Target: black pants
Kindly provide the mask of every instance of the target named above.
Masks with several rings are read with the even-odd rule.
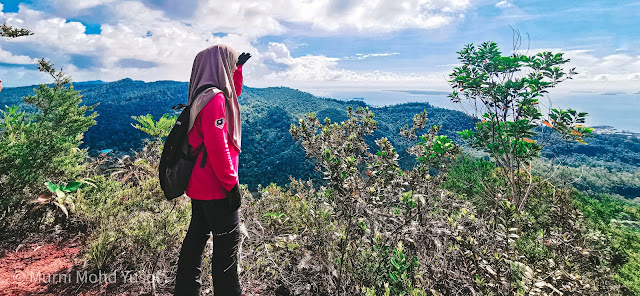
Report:
[[[212,274],[215,296],[241,296],[241,290],[237,269],[237,252],[239,241],[239,211],[229,212],[229,204],[227,199],[217,200],[192,200],[192,218],[180,252],[174,295],[179,296],[199,295],[201,284],[200,280],[202,256],[210,232],[213,232],[213,247]]]

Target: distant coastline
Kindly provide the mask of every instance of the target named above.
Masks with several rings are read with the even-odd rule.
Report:
[[[626,136],[633,137],[639,139],[640,139],[640,132],[637,132],[625,130],[620,130],[615,128],[615,127],[603,125],[598,125],[600,126],[592,126],[593,129],[594,127],[594,133],[597,134],[612,134]]]
[[[564,96],[550,94],[554,106],[548,106],[544,99],[540,102],[547,108],[560,108],[565,109],[569,108],[584,112],[588,112],[587,125],[604,131],[601,132],[636,135],[640,133],[640,122],[637,116],[640,112],[640,94],[587,94],[578,93]],[[350,100],[354,98],[363,98],[365,103],[374,106],[389,106],[397,104],[412,102],[428,102],[433,106],[453,110],[462,111],[458,105],[453,104],[447,96],[448,92],[435,90],[396,90],[388,89],[377,91],[366,90],[330,91],[323,89],[306,89],[305,91],[315,95],[321,93],[323,97],[327,97],[344,100]]]

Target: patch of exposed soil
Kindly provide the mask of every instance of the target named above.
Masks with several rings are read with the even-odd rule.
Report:
[[[66,281],[70,272],[75,265],[80,263],[78,256],[81,246],[81,242],[79,238],[75,238],[58,243],[42,243],[20,244],[13,250],[4,250],[0,262],[0,294],[5,295],[48,295],[55,291],[49,291],[48,287],[52,284],[59,283]]]
[[[99,272],[88,272],[82,266],[83,262],[84,234],[75,235],[63,232],[56,235],[36,235],[21,241],[17,239],[0,243],[0,295],[40,295],[44,296],[73,295],[87,296],[102,295],[132,296],[137,295],[153,295],[149,284],[139,283],[122,283],[120,276],[116,276],[118,280],[112,281],[111,272],[103,273],[103,277],[96,282],[94,277],[99,276]],[[269,289],[258,283],[245,283],[244,292],[246,296],[267,295],[274,295],[265,291]],[[172,295],[172,284],[171,287],[159,287],[155,294],[157,296],[167,296]],[[212,295],[212,290],[203,288],[200,295]]]

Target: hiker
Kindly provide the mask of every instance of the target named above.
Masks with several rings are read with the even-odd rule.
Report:
[[[2,84],[2,80],[0,80],[0,92],[1,92],[3,88],[1,82]]]
[[[241,151],[241,125],[238,98],[242,90],[242,66],[252,56],[247,53],[238,54],[231,47],[224,45],[215,45],[198,53],[193,64],[188,92],[189,104],[196,100],[195,104],[205,104],[197,114],[191,114],[193,125],[188,134],[189,147],[204,147],[205,153],[200,153],[192,172],[185,195],[191,198],[192,215],[190,224],[180,252],[174,295],[199,295],[202,254],[209,237],[209,232],[213,232],[212,276],[215,296],[238,296],[242,295],[238,274],[237,251],[240,238],[239,227],[239,219],[240,193],[238,179],[238,155]]]

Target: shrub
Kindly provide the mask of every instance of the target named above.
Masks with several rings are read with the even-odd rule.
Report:
[[[25,102],[35,108],[36,112],[18,111],[17,107],[8,107],[3,111],[0,121],[0,171],[5,172],[0,180],[0,207],[5,208],[22,198],[33,199],[41,192],[46,191],[45,181],[75,181],[83,169],[83,160],[87,151],[78,148],[82,141],[83,134],[96,123],[95,118],[98,113],[86,114],[96,106],[84,106],[80,105],[82,101],[79,91],[75,91],[70,83],[70,79],[61,73],[55,74],[56,72],[48,62],[41,60],[39,64],[39,69],[52,75],[56,79],[53,87],[42,84],[35,90],[35,94],[24,98]]]
[[[119,253],[128,248],[127,257],[118,257],[119,263],[134,266],[144,265],[154,260],[145,261],[146,257],[166,250],[171,247],[177,247],[188,226],[188,205],[183,201],[172,203],[166,201],[160,189],[156,174],[157,160],[157,153],[136,153],[129,167],[115,167],[109,176],[95,176],[96,187],[80,191],[77,200],[82,204],[78,206],[80,215],[96,226],[95,230],[99,235],[94,239],[98,240],[107,233],[117,239]],[[133,172],[137,172],[138,176],[134,178],[125,176]],[[122,163],[121,158],[116,164]],[[123,174],[123,169],[129,171]]]
[[[146,115],[134,116],[131,117],[138,123],[131,125],[135,128],[144,132],[150,136],[155,138],[157,141],[162,142],[162,139],[167,137],[171,129],[175,123],[178,116],[171,116],[171,117],[167,114],[165,114],[156,121],[150,113]]]
[[[443,184],[443,188],[460,194],[471,202],[480,213],[486,213],[495,205],[493,201],[500,195],[504,195],[505,184],[502,178],[496,175],[495,165],[491,162],[481,158],[476,159],[468,155],[463,155],[450,168],[447,179]]]
[[[576,207],[580,209],[584,214],[591,227],[590,236],[595,238],[602,250],[600,263],[610,263],[615,275],[615,279],[626,286],[633,294],[640,295],[640,254],[640,207],[624,200],[606,195],[599,195],[594,198],[573,190]]]
[[[444,150],[437,146],[448,143],[437,136],[437,126],[423,136],[415,135],[427,114],[417,114],[413,127],[403,129],[403,135],[418,142],[408,150],[419,160],[412,171],[397,170],[396,152],[386,139],[377,139],[378,153],[370,153],[362,140],[375,126],[373,115],[366,109],[348,110],[348,120],[339,124],[327,121],[322,125],[312,113],[302,120],[299,126],[292,126],[291,131],[326,176],[328,187],[314,188],[310,182],[292,181],[288,191],[274,185],[263,190],[260,199],[248,204],[244,210],[249,238],[243,248],[243,281],[251,285],[261,282],[262,294],[325,295],[423,295],[428,291],[433,294],[482,294],[486,295],[567,293],[572,294],[621,294],[620,286],[615,284],[606,263],[594,270],[593,263],[602,248],[581,234],[585,226],[580,222],[580,213],[572,206],[568,190],[556,190],[548,183],[535,178],[530,197],[520,211],[506,196],[490,195],[483,191],[484,186],[496,189],[507,182],[498,168],[470,159],[456,161],[457,147]],[[462,189],[454,193],[441,190],[441,186]],[[470,179],[464,174],[464,170],[480,172]],[[456,183],[459,179],[475,185],[470,187]],[[470,196],[463,199],[458,197],[465,190]],[[482,211],[476,211],[475,203],[482,206]]]
[[[90,240],[90,244],[88,246],[87,258],[90,262],[94,263],[97,269],[101,270],[105,270],[109,266],[110,262],[113,258],[113,255],[118,243],[117,239],[114,233],[107,231],[103,232],[97,232],[97,238]]]

